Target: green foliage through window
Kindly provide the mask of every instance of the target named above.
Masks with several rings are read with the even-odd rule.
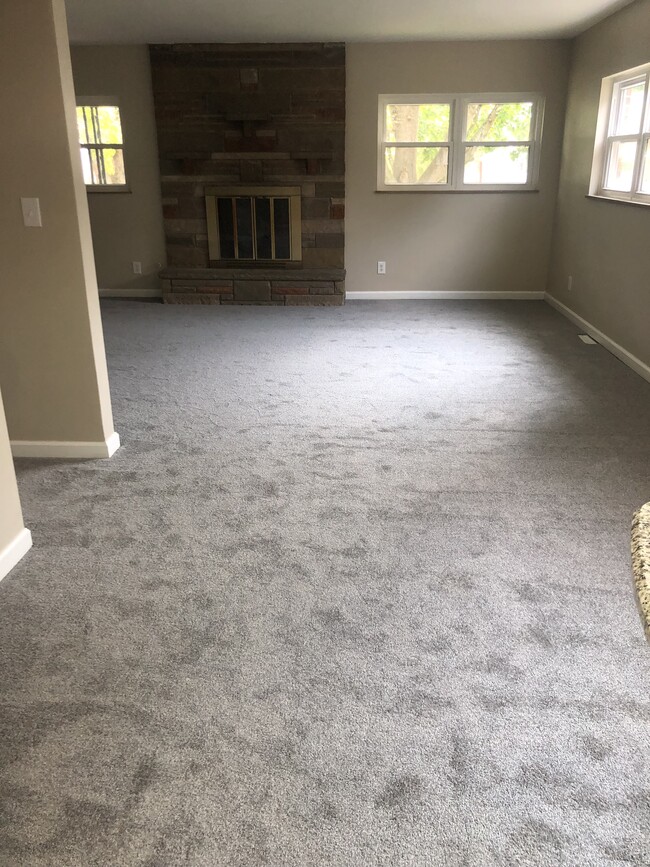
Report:
[[[386,106],[386,140],[393,142],[447,142],[449,138],[450,112],[450,104],[395,104]]]
[[[455,96],[447,102],[419,102],[395,101],[384,105],[383,152],[383,184],[390,186],[447,186],[451,183],[471,186],[490,185],[494,186],[525,185],[529,183],[531,154],[535,145],[535,104],[532,100],[510,101],[467,101]],[[461,179],[452,182],[450,171],[453,153],[453,177]]]
[[[77,107],[77,122],[84,179],[87,185],[99,186],[124,185],[126,181],[124,163],[122,130],[119,106],[82,105]]]
[[[487,141],[496,142],[521,142],[530,140],[532,113],[532,102],[522,102],[520,103],[468,103],[467,108],[467,113],[465,121],[465,140],[469,142]]]

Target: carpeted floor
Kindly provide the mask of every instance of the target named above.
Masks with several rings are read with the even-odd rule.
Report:
[[[650,386],[600,347],[581,344],[574,327],[541,302],[356,302],[338,310],[177,307],[114,301],[103,308],[116,421],[124,446],[110,462],[18,461],[19,483],[35,548],[0,586],[0,787],[2,798],[0,862],[4,867],[114,867],[118,865],[232,867],[461,867],[650,864],[650,657],[635,604],[629,555],[631,512],[650,497]]]

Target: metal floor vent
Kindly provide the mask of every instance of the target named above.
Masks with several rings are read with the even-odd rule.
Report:
[[[591,337],[587,334],[579,334],[578,336],[581,341],[586,344],[597,344],[597,341],[596,341]]]

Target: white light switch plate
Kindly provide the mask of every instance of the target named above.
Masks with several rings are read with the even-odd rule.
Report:
[[[21,198],[21,202],[24,225],[27,227],[42,227],[42,221],[40,207],[40,202],[38,198]]]

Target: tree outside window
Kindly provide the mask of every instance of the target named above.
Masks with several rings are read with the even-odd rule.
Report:
[[[382,126],[380,146],[379,189],[415,188],[420,189],[463,189],[531,187],[535,179],[541,132],[542,99],[538,96],[514,99],[486,95],[476,96],[454,95],[440,100],[424,101],[420,99],[380,97],[380,122]]]
[[[122,128],[119,107],[115,105],[77,105],[77,122],[84,179],[87,186],[107,187],[124,186],[126,182]]]

